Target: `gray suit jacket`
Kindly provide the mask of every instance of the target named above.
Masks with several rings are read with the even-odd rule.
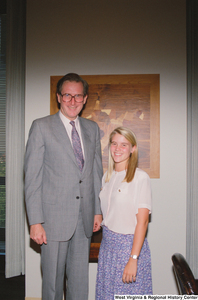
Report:
[[[39,119],[34,121],[31,127],[27,144],[25,159],[25,195],[27,212],[30,226],[41,222],[46,232],[47,239],[57,241],[65,241],[71,238],[75,230],[78,218],[80,205],[81,204],[84,228],[86,236],[91,237],[93,230],[93,220],[95,214],[101,214],[99,199],[99,194],[101,186],[102,170],[101,152],[100,137],[98,125],[94,122],[83,118],[79,118],[83,143],[85,159],[84,167],[82,173],[78,168],[71,143],[64,126],[59,116],[59,113]]]

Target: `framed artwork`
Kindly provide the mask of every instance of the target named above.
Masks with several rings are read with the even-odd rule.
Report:
[[[138,166],[149,174],[151,178],[160,178],[160,87],[160,78],[159,74],[139,74],[137,75],[81,75],[81,77],[87,81],[89,85],[89,96],[86,104],[81,114],[82,117],[93,120],[99,125],[101,136],[101,143],[104,173],[106,171],[108,159],[108,142],[109,136],[113,129],[119,126],[129,127],[136,135],[138,143],[139,161]],[[50,114],[54,114],[58,111],[58,107],[56,95],[56,87],[58,80],[63,76],[51,76],[50,81]],[[90,261],[97,261],[98,252],[101,239],[101,232],[93,235],[90,254]]]

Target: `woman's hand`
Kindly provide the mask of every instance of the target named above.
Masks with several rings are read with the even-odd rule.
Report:
[[[124,269],[123,275],[122,277],[122,281],[125,283],[129,283],[135,281],[136,281],[137,267],[137,259],[130,258]]]

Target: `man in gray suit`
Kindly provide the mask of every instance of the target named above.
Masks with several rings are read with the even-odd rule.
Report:
[[[42,295],[42,300],[62,300],[63,296],[64,276],[66,271],[67,284],[66,295],[66,300],[88,300],[88,265],[90,244],[92,233],[99,230],[102,219],[99,201],[99,193],[101,186],[102,168],[100,138],[98,125],[94,122],[78,116],[87,100],[88,94],[88,84],[78,74],[70,73],[61,78],[57,85],[57,98],[61,108],[58,113],[34,121],[30,130],[25,159],[25,187],[26,205],[30,229],[30,237],[37,243],[41,245],[41,263],[43,276]]]

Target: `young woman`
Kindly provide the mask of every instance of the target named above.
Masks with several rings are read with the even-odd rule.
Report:
[[[145,237],[149,220],[149,215],[151,212],[151,192],[150,179],[147,173],[137,167],[138,161],[138,149],[135,135],[130,129],[123,127],[118,127],[110,134],[109,143],[109,156],[108,169],[103,178],[102,189],[100,193],[101,206],[103,215],[103,221],[101,225],[103,228],[103,238],[101,244],[99,256],[96,289],[96,300],[113,300],[115,295],[135,295],[152,294],[151,259],[148,243]]]

